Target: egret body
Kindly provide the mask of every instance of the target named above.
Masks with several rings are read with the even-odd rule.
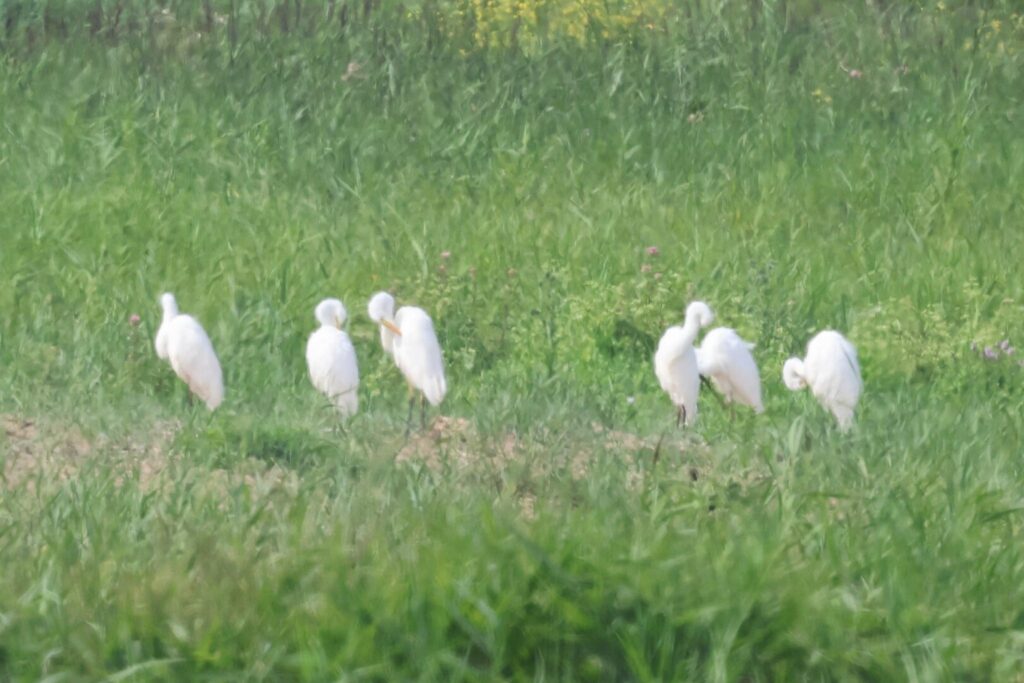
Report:
[[[751,352],[754,345],[743,340],[733,329],[721,327],[712,330],[706,334],[696,352],[699,373],[709,379],[714,387],[723,397],[727,403],[737,403],[751,407],[757,413],[763,412],[760,377],[758,369]]]
[[[424,400],[435,406],[440,405],[446,395],[447,389],[441,350],[431,318],[422,308],[404,305],[395,312],[394,298],[386,292],[379,292],[372,297],[368,306],[369,317],[381,327],[381,342],[384,349],[391,356],[412,390],[420,393]],[[425,420],[421,403],[421,422]],[[412,398],[410,404],[410,414],[412,409]]]
[[[814,336],[808,344],[806,356],[803,360],[794,357],[786,361],[783,367],[783,380],[789,389],[795,391],[810,387],[812,393],[821,405],[835,416],[841,430],[846,431],[852,426],[854,412],[863,388],[859,364],[855,347],[840,333],[832,330],[825,330]]]
[[[224,392],[222,370],[209,338],[197,320],[189,315],[180,313],[174,296],[168,292],[161,296],[163,318],[155,339],[155,348],[159,358],[168,360],[173,370],[206,405],[211,411],[217,408],[223,400]]]
[[[687,308],[683,324],[669,327],[660,340],[654,358],[654,370],[662,389],[668,393],[673,403],[677,408],[677,424],[693,424],[698,415],[697,400],[700,386],[700,382],[694,344],[699,329],[713,322],[714,316],[710,308],[704,302],[694,301]]]
[[[342,329],[347,319],[347,312],[341,300],[330,298],[320,302],[313,313],[321,326],[310,335],[306,348],[306,358],[310,378],[315,388],[329,398],[343,416],[352,416],[358,411],[358,394],[359,376],[356,354],[348,335]]]

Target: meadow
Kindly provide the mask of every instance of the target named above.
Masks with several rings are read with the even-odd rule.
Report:
[[[843,3],[616,0],[341,2],[1,2],[0,13],[0,680],[579,680],[583,681],[1024,680],[1024,276],[1024,20],[1014,2]],[[657,338],[698,297],[757,347],[767,413],[730,415],[705,391],[698,424],[682,431],[651,370]],[[431,312],[444,350],[450,393],[429,429],[406,438],[405,383],[382,351],[364,306],[380,288]],[[786,391],[779,373],[817,329],[842,329],[858,347],[866,387],[852,432],[842,435],[809,394]],[[317,301],[329,295],[345,301],[362,376],[360,413],[345,426],[310,385],[302,356]],[[153,352],[160,293],[168,290],[206,326],[225,369],[226,402],[209,415]]]

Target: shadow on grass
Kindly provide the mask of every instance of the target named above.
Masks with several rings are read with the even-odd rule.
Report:
[[[299,470],[309,469],[319,465],[327,460],[342,457],[347,450],[342,439],[332,438],[292,426],[249,419],[235,419],[225,422],[217,422],[191,430],[182,430],[175,439],[174,448],[186,454],[190,459],[217,467],[229,468],[246,459],[254,459]]]

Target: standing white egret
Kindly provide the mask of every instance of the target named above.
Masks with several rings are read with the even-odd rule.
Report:
[[[699,329],[713,322],[714,314],[704,302],[696,301],[688,304],[683,325],[676,325],[669,327],[660,339],[654,358],[654,370],[662,389],[668,393],[673,403],[677,408],[677,426],[684,424],[693,424],[697,417],[697,401],[700,383],[694,345]]]
[[[310,378],[315,388],[329,398],[343,416],[352,416],[358,411],[358,395],[359,375],[355,350],[348,336],[342,329],[347,319],[347,312],[340,299],[328,298],[320,302],[315,309],[315,318],[322,325],[309,336],[306,349],[306,357]]]
[[[441,405],[447,390],[441,351],[431,318],[422,308],[403,305],[396,313],[394,297],[385,292],[379,292],[372,297],[368,305],[368,314],[373,321],[381,326],[381,342],[385,351],[391,355],[412,390],[419,390],[424,400],[435,406]],[[411,422],[415,398],[414,392],[410,397],[409,411],[409,422]],[[425,406],[421,400],[421,424],[425,427]]]
[[[721,327],[709,331],[704,337],[700,346],[695,349],[699,373],[710,380],[715,389],[722,395],[727,403],[738,403],[749,406],[757,413],[763,412],[759,371],[751,353],[754,345],[744,341],[733,329]]]
[[[863,385],[855,347],[840,332],[825,330],[814,336],[808,344],[805,360],[794,357],[787,360],[783,367],[783,381],[790,390],[797,391],[809,386],[817,401],[835,416],[842,431],[848,430],[852,424],[854,411],[862,391]]]
[[[174,295],[166,293],[161,296],[163,318],[155,339],[155,347],[158,357],[168,361],[175,372],[206,405],[211,411],[217,408],[223,400],[224,392],[222,370],[209,338],[197,320],[188,314],[180,314]]]

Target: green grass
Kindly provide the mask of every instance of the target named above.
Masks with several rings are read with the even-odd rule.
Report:
[[[161,31],[139,24],[85,36],[90,3],[54,3],[70,30],[23,7],[0,41],[0,405],[5,482],[0,488],[0,680],[70,680],[1021,680],[1024,675],[1024,367],[1024,206],[1024,25],[1010,2],[920,7],[793,3],[694,3],[702,11],[632,40],[544,41],[538,54],[449,44],[389,4],[341,30],[334,24],[286,32],[260,23],[248,2],[221,32]],[[757,342],[767,413],[733,420],[706,394],[698,426],[682,434],[650,368],[655,342],[693,297],[708,300],[722,323]],[[457,421],[439,442],[404,440],[405,389],[363,311],[369,295],[385,287],[435,317],[452,389],[441,412]],[[784,390],[780,365],[823,327],[843,329],[859,348],[866,385],[854,432],[841,436],[811,397]],[[327,295],[345,301],[362,372],[361,413],[343,430],[307,381],[302,352],[316,302]],[[205,324],[226,369],[227,401],[213,416],[186,404],[186,390],[151,349],[165,289]],[[1005,338],[1023,350],[991,362],[978,351]],[[357,77],[341,79],[350,60],[363,65]]]

